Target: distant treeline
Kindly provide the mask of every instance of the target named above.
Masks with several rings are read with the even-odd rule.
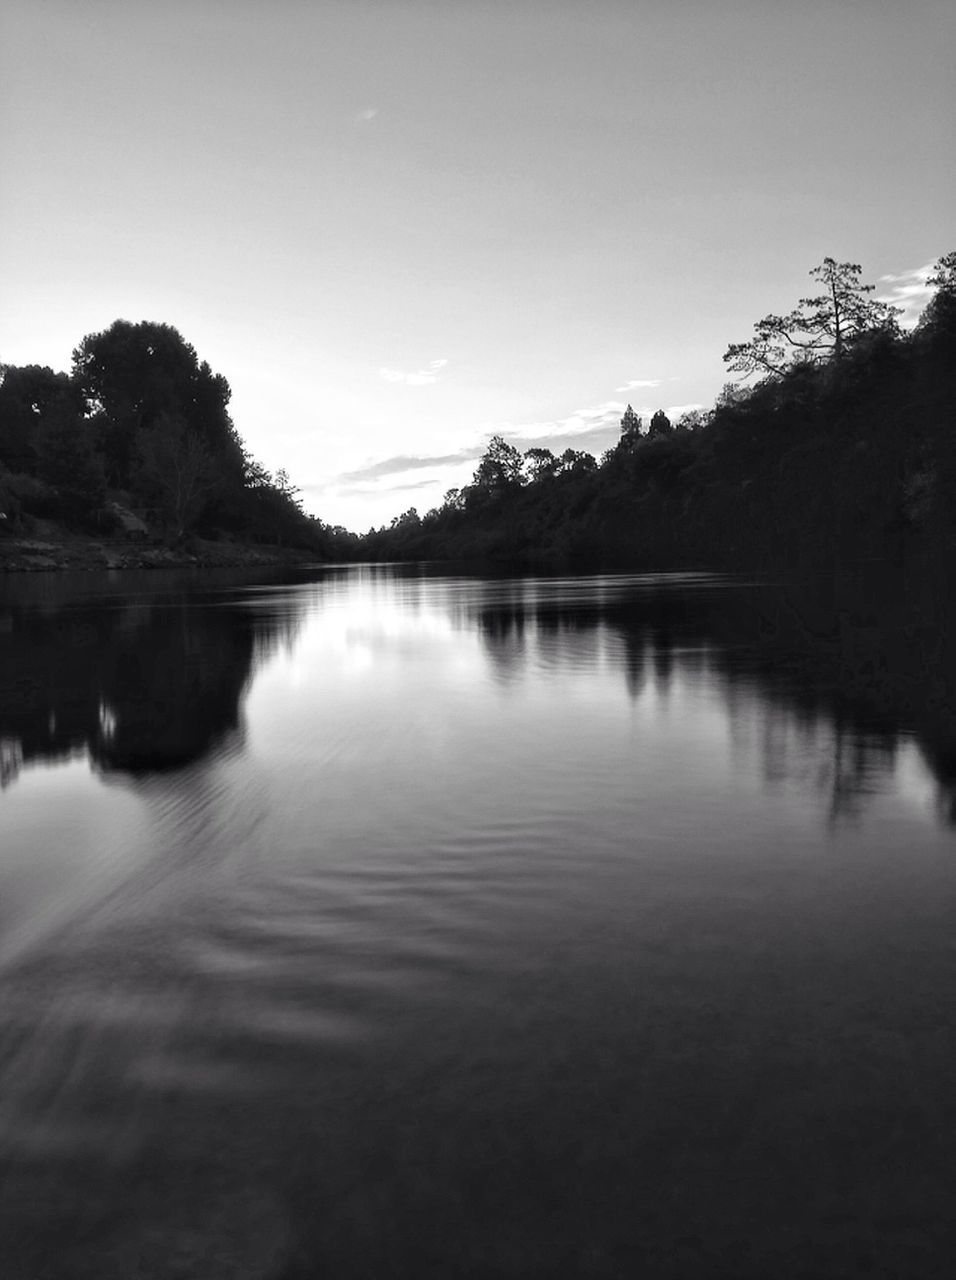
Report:
[[[251,457],[229,416],[230,385],[168,324],[121,321],[81,340],[68,374],[39,366],[0,366],[0,529],[27,529],[46,518],[89,532],[128,532],[134,519],[151,536],[179,543],[190,534],[300,548],[325,558],[559,560],[657,565],[679,562],[742,567],[803,559],[872,557],[952,549],[956,541],[956,252],[941,257],[929,281],[936,291],[913,332],[901,331],[894,308],[874,299],[858,265],[826,259],[810,273],[820,289],[785,315],[768,315],[755,324],[752,338],[730,345],[723,359],[743,380],[727,384],[712,410],[687,412],[674,423],[659,409],[646,426],[629,405],[622,418],[620,440],[599,459],[578,450],[518,449],[498,435],[492,439],[468,486],[448,492],[442,505],[421,516],[414,508],[362,537],[308,515],[285,471],[271,475]]]
[[[469,485],[448,493],[442,506],[421,516],[414,508],[361,540],[361,554],[371,559],[579,559],[594,563],[687,563],[754,567],[784,561],[881,557],[954,548],[956,536],[956,252],[941,257],[929,281],[936,291],[913,332],[900,330],[897,310],[872,298],[873,286],[860,284],[860,266],[827,259],[811,272],[821,292],[801,300],[791,313],[758,320],[751,340],[730,345],[724,358],[731,371],[756,381],[728,383],[712,410],[689,412],[673,423],[659,410],[646,427],[629,405],[623,417],[619,442],[599,459],[578,451],[520,450],[494,436]]]
[[[0,503],[3,529],[27,532],[39,520],[52,520],[79,531],[102,533],[141,531],[160,540],[179,543],[190,534],[296,547],[333,559],[344,530],[332,529],[304,512],[296,489],[282,469],[272,476],[250,456],[229,415],[230,388],[224,376],[214,373],[174,328],[163,323],[117,321],[104,331],[87,335],[75,350],[69,374],[38,365],[0,366]]]

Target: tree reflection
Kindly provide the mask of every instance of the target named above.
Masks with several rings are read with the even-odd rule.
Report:
[[[520,606],[506,605],[493,610],[479,612],[477,619],[478,629],[489,657],[499,678],[507,682],[515,678],[523,667],[526,655],[525,636],[526,613]]]
[[[8,786],[22,766],[36,760],[53,761],[86,754],[100,771],[136,773],[180,768],[209,754],[242,743],[241,704],[257,659],[289,635],[296,622],[287,609],[255,612],[234,602],[204,601],[191,594],[142,596],[129,603],[118,598],[9,609],[0,644],[0,782]]]
[[[830,822],[853,820],[894,772],[901,742],[913,736],[938,783],[940,815],[956,826],[956,617],[946,592],[926,585],[927,575],[906,578],[881,565],[872,572],[781,584],[688,583],[659,579],[614,591],[570,592],[566,581],[541,579],[521,596],[494,581],[485,583],[473,610],[481,640],[497,671],[507,671],[512,679],[529,654],[545,659],[551,667],[576,662],[568,638],[589,630],[623,674],[629,696],[640,699],[651,688],[664,698],[677,677],[696,681],[704,670],[724,682],[733,735],[748,734],[748,716],[759,716],[765,781],[773,787],[798,777],[826,793]]]

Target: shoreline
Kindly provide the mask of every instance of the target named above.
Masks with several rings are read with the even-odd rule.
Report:
[[[81,535],[69,535],[68,540],[42,535],[28,537],[0,539],[0,575],[11,573],[43,573],[65,571],[144,570],[188,568],[250,568],[314,563],[318,558],[315,553],[293,548],[269,547],[191,538],[188,548],[174,548],[160,544],[137,544],[122,540],[85,538]]]

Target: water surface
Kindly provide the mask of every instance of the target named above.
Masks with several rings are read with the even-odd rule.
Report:
[[[951,1008],[956,966],[949,658],[934,619],[907,614],[888,626],[885,601],[836,595],[831,584],[746,582],[699,574],[506,577],[372,566],[313,571],[288,582],[231,575],[66,575],[6,581],[0,589],[0,1220],[5,1277],[617,1276],[722,1277],[930,1276],[949,1274],[956,1146]]]

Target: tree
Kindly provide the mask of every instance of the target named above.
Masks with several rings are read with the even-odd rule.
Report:
[[[104,331],[87,335],[74,351],[72,377],[87,416],[94,422],[102,445],[109,481],[122,487],[128,483],[136,454],[136,437],[140,431],[150,430],[164,413],[181,419],[205,446],[221,471],[242,484],[242,451],[227,409],[231,392],[225,378],[214,374],[207,363],[199,363],[195,350],[172,325],[144,321],[135,324],[120,319]]]
[[[473,487],[486,497],[498,497],[510,490],[518,488],[522,481],[522,456],[519,450],[505,441],[501,436],[495,435],[490,440],[486,451],[480,461],[473,478]]]
[[[648,433],[650,438],[672,434],[673,428],[671,421],[663,410],[657,410],[654,414],[651,419]]]
[[[559,474],[566,475],[570,474],[579,475],[589,474],[597,469],[597,462],[593,455],[587,452],[567,448],[561,456],[559,462]]]
[[[40,428],[54,420],[58,425],[75,422],[79,415],[79,406],[67,374],[54,372],[50,367],[32,365],[23,367],[0,366],[0,459],[14,471],[33,473],[36,469]]]
[[[303,509],[300,495],[302,490],[291,481],[286,468],[279,468],[271,484],[278,494],[288,503],[293,506],[301,513]]]
[[[677,423],[675,429],[680,432],[690,432],[699,431],[707,425],[707,416],[701,409],[691,409],[682,414]]]
[[[631,445],[640,437],[643,425],[642,420],[635,412],[629,402],[620,423],[622,435],[621,440]]]
[[[137,456],[134,468],[134,483],[141,494],[158,508],[177,538],[182,538],[200,514],[215,484],[215,472],[211,455],[205,444],[182,418],[163,413],[151,428],[140,433],[137,442]]]
[[[824,287],[820,294],[800,299],[797,307],[786,316],[771,314],[754,324],[755,335],[750,341],[730,344],[723,358],[731,371],[748,375],[755,373],[778,375],[796,363],[820,363],[830,359],[841,360],[856,339],[877,329],[895,329],[899,309],[869,297],[875,286],[860,284],[861,266],[851,263],[838,263],[828,256],[808,273]]]
[[[37,475],[56,489],[63,514],[68,518],[83,520],[103,504],[106,488],[101,455],[95,451],[90,425],[76,414],[53,412],[40,422],[36,437]]]
[[[951,252],[944,255],[936,262],[933,271],[927,279],[927,284],[935,288],[936,292],[927,305],[919,321],[918,332],[929,333],[935,337],[956,333],[956,252]]]
[[[532,447],[525,452],[523,462],[523,468],[529,482],[534,483],[556,474],[559,465],[558,460],[550,449],[538,447]]]

